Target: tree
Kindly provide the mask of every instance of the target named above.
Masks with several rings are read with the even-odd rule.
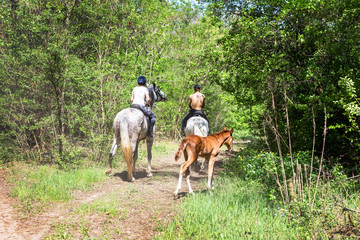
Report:
[[[330,157],[341,158],[343,162],[350,162],[358,156],[358,148],[351,144],[348,139],[359,139],[359,132],[355,133],[346,132],[345,126],[349,126],[349,118],[344,118],[344,109],[333,103],[339,101],[341,88],[338,83],[342,78],[359,79],[359,54],[356,49],[359,43],[359,2],[351,1],[289,1],[214,1],[212,8],[215,18],[224,20],[229,32],[219,40],[219,48],[209,54],[208,59],[217,66],[212,73],[217,82],[226,90],[236,95],[238,101],[249,106],[256,106],[260,105],[264,107],[262,125],[273,127],[285,138],[292,136],[292,147],[297,150],[312,149],[313,115],[317,126],[315,135],[316,149],[319,155],[322,150],[322,135],[324,124],[323,114],[325,108],[328,116],[328,125],[344,126],[336,129],[332,128],[327,137],[326,155]],[[275,140],[276,134],[272,131],[267,131],[268,137]],[[281,142],[290,152],[289,139]],[[359,83],[354,83],[355,95],[359,94]]]

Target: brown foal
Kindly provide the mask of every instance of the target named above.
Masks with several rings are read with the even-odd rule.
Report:
[[[210,135],[206,137],[202,137],[197,135],[190,135],[181,141],[180,145],[175,155],[175,162],[181,157],[182,152],[184,153],[185,163],[181,164],[178,184],[173,196],[177,197],[178,192],[181,188],[182,178],[184,174],[189,190],[189,194],[193,193],[190,183],[190,166],[200,157],[204,157],[208,165],[208,182],[207,187],[210,192],[212,182],[213,174],[213,170],[216,157],[220,152],[220,147],[230,138],[229,142],[232,146],[232,139],[233,127],[231,130],[227,130],[224,126],[224,129],[217,133]]]

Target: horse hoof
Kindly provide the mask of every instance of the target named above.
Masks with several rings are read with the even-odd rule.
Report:
[[[178,191],[175,191],[174,194],[174,199],[177,199],[178,197]]]
[[[151,177],[153,174],[151,172],[147,174],[147,177]]]
[[[105,172],[106,175],[110,175],[112,171],[112,169],[107,169]]]
[[[127,181],[130,182],[134,182],[135,180],[134,176],[130,176],[132,177],[128,176]]]

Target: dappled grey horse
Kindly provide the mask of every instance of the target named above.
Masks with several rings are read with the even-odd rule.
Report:
[[[194,116],[187,120],[187,122],[185,130],[185,135],[187,136],[192,134],[197,135],[204,137],[208,136],[209,129],[208,122],[203,118],[199,116]]]
[[[114,140],[109,155],[109,166],[105,173],[109,175],[112,171],[112,160],[116,151],[117,146],[121,146],[127,165],[128,175],[128,181],[134,181],[135,165],[138,155],[138,148],[139,142],[146,139],[147,144],[148,162],[147,176],[151,177],[151,167],[153,136],[147,136],[149,123],[147,118],[142,111],[134,108],[128,108],[119,112],[115,117],[113,126],[114,132]],[[148,85],[150,100],[150,109],[152,110],[155,102],[164,101],[166,100],[166,96],[155,83]]]

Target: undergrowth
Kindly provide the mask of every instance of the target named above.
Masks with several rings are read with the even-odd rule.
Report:
[[[276,182],[274,176],[280,175],[280,158],[274,153],[248,149],[240,151],[235,157],[227,160],[223,165],[224,170],[221,176],[216,179],[218,183],[215,188],[213,196],[206,193],[200,193],[188,197],[179,205],[177,214],[171,223],[160,225],[158,230],[161,234],[154,239],[351,239],[360,237],[360,213],[359,209],[360,201],[360,192],[358,188],[359,181],[358,176],[348,177],[339,164],[333,163],[324,165],[319,175],[319,159],[314,157],[313,172],[309,171],[311,152],[295,152],[291,159],[298,164],[297,185],[290,188],[293,174],[290,154],[283,156],[284,166],[284,172],[287,179],[290,202],[284,202],[283,191]]]
[[[215,189],[213,195],[206,193],[198,193],[193,196],[187,198],[179,206],[175,219],[167,225],[163,225],[159,227],[160,236],[155,237],[155,239],[289,239],[299,237],[299,227],[291,222],[282,208],[276,207],[269,202],[268,198],[264,193],[263,186],[253,181],[244,181],[237,178],[226,176],[216,178]]]
[[[319,174],[319,159],[315,157],[313,164],[313,171],[310,171],[311,167],[311,152],[307,151],[297,152],[292,155],[292,160],[298,167],[294,175],[292,171],[291,156],[287,154],[283,156],[284,168],[284,174],[287,180],[288,193],[291,197],[289,203],[284,202],[284,190],[280,190],[279,185],[283,186],[283,182],[276,183],[275,176],[281,176],[278,180],[284,179],[281,175],[280,159],[277,154],[270,152],[260,152],[255,150],[247,149],[225,163],[224,165],[227,175],[247,181],[256,181],[264,187],[264,194],[275,204],[281,204],[284,209],[284,214],[289,216],[291,221],[302,227],[298,229],[303,233],[307,234],[314,239],[343,238],[359,236],[360,218],[359,210],[360,202],[360,192],[358,187],[359,183],[358,176],[351,177],[347,176],[341,165],[335,160],[329,161],[323,165]],[[296,182],[293,180],[296,175]]]

